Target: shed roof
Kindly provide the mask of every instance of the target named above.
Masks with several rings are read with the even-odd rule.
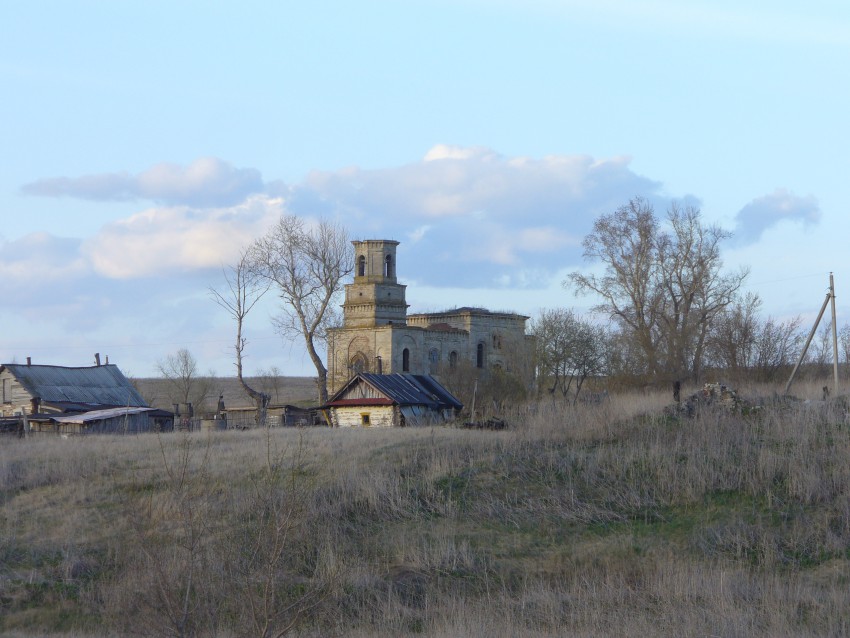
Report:
[[[89,422],[98,421],[138,414],[149,412],[155,412],[154,408],[140,407],[121,407],[90,411],[79,415],[69,416],[53,417],[52,420],[61,424],[84,424]]]
[[[393,403],[401,406],[412,405],[423,405],[433,409],[462,409],[462,404],[435,379],[429,375],[419,375],[398,373],[388,374],[360,373],[343,386],[328,402],[328,406],[353,405],[357,404],[366,405],[371,399],[360,398],[358,399],[347,396],[358,383],[366,383]]]
[[[44,365],[2,364],[0,370],[8,370],[30,395],[48,403],[77,403],[86,405],[148,407],[146,402],[115,364],[87,367],[68,367]]]

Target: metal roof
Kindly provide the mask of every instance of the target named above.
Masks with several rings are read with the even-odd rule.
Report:
[[[462,404],[452,395],[435,379],[429,375],[419,375],[398,373],[388,374],[361,373],[344,385],[331,399],[327,405],[334,405],[341,400],[350,405],[354,400],[345,399],[346,392],[358,382],[366,382],[394,403],[401,405],[423,405],[433,409],[462,409]]]
[[[79,415],[71,416],[53,417],[52,420],[61,424],[82,424],[93,421],[97,421],[156,411],[152,408],[140,407],[133,407],[129,408],[124,407],[90,411]]]
[[[91,405],[147,407],[146,402],[129,381],[114,364],[89,367],[74,368],[44,365],[3,364],[0,368],[8,370],[30,395],[48,403],[81,403]]]

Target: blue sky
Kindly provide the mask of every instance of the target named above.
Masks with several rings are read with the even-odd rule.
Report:
[[[343,220],[356,238],[384,237],[400,240],[399,267],[413,312],[474,304],[535,315],[541,307],[591,305],[560,287],[566,272],[585,267],[578,244],[596,217],[640,194],[663,210],[673,200],[700,205],[706,220],[736,233],[724,254],[728,267],[750,266],[749,289],[759,293],[772,316],[814,319],[834,271],[840,325],[850,308],[842,293],[850,288],[850,201],[846,155],[850,140],[850,6],[842,2],[724,2],[585,0],[328,1],[316,3],[107,1],[22,2],[6,0],[0,30],[0,299],[0,359],[87,366],[98,351],[135,376],[155,375],[156,361],[185,346],[204,369],[231,375],[232,326],[207,293],[221,281],[221,267],[283,212]],[[300,344],[284,343],[270,328],[271,300],[250,318],[249,370],[276,366],[288,375],[312,373]]]

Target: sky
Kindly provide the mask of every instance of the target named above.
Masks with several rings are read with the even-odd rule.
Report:
[[[159,362],[183,347],[191,351],[203,373],[233,375],[233,321],[211,299],[210,288],[224,285],[222,269],[283,214],[341,222],[355,239],[397,239],[398,271],[412,313],[471,305],[535,316],[542,308],[571,307],[584,313],[594,302],[562,287],[568,272],[598,267],[583,260],[581,242],[596,218],[640,196],[652,202],[660,216],[674,203],[699,206],[704,220],[734,234],[722,250],[726,269],[750,268],[745,290],[760,294],[765,315],[814,321],[834,272],[838,325],[850,322],[850,172],[850,3],[836,1],[676,0],[320,0],[316,2],[224,1],[3,0],[0,52],[0,361],[92,366],[96,351],[132,376],[156,376]],[[314,373],[302,344],[282,339],[271,327],[278,301],[269,294],[247,319],[247,373],[275,369],[288,376]]]

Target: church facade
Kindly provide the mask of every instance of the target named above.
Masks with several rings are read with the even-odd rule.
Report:
[[[353,282],[345,286],[345,299],[343,305],[343,326],[329,331],[328,346],[328,367],[329,390],[334,393],[353,377],[362,372],[382,374],[403,373],[435,375],[462,366],[478,369],[482,375],[490,374],[496,367],[531,383],[533,338],[525,334],[527,316],[506,312],[495,312],[481,308],[463,307],[436,313],[407,314],[406,286],[398,283],[396,257],[397,241],[387,240],[353,241],[355,265]]]

